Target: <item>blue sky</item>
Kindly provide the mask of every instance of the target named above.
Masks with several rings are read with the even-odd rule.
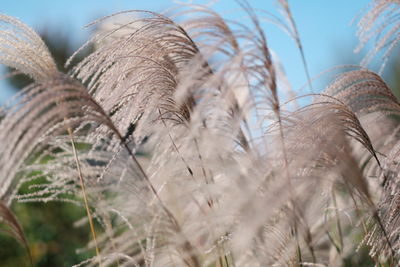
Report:
[[[354,56],[352,52],[357,42],[356,35],[356,25],[350,23],[368,3],[368,0],[337,0],[333,1],[311,0],[288,0],[304,47],[305,55],[307,59],[311,76],[315,75],[336,65],[358,63],[362,55]],[[176,4],[170,0],[79,0],[22,0],[18,1],[3,1],[0,7],[0,12],[16,17],[37,30],[49,25],[67,29],[77,43],[83,43],[87,38],[88,30],[83,29],[84,25],[101,16],[128,9],[145,9],[155,11],[162,11]],[[284,67],[290,82],[295,89],[303,85],[306,81],[300,55],[294,43],[282,30],[271,24],[265,23],[264,28],[266,32],[270,48],[278,55]],[[212,5],[214,9],[226,16],[231,18],[240,19],[243,15],[238,9],[238,5],[233,0],[221,0]],[[276,0],[247,0],[255,8],[277,13],[277,7]],[[12,94],[4,82],[0,82],[0,103]],[[322,85],[317,83],[316,90],[320,92]],[[203,3],[211,1],[194,1],[194,3]]]

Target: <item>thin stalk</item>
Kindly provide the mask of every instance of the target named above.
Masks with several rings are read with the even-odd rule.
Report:
[[[76,165],[81,187],[86,212],[89,222],[90,229],[93,240],[95,244],[95,248],[97,259],[98,257],[99,265],[101,267],[102,265],[100,251],[94,226],[92,215],[90,211],[88,197],[82,172],[78,156],[75,144],[73,132],[71,127],[69,126],[68,125],[67,131],[70,138],[73,151],[74,158]],[[67,121],[67,117],[64,117],[64,121]],[[92,99],[89,95],[89,99],[92,100]],[[59,103],[57,102],[57,104],[61,104]]]
[[[182,230],[178,223],[178,222],[172,212],[169,210],[161,199],[159,195],[151,182],[149,178],[138,161],[137,160],[132,151],[127,144],[123,139],[119,132],[116,132],[123,145],[129,154],[131,158],[147,183],[150,189],[160,204],[162,209],[167,215],[176,229],[175,230],[180,233],[182,233]],[[188,252],[189,252],[191,262],[192,262],[195,267],[200,267],[200,263],[199,261],[195,255],[193,255],[193,251],[194,249],[191,243],[185,238],[185,241],[183,245],[183,249]]]
[[[334,205],[336,218],[336,222],[339,236],[340,248],[340,252],[342,252],[344,244],[343,241],[343,237],[342,230],[340,222],[339,214],[338,209],[336,198],[335,191],[334,187],[332,187],[332,200]]]
[[[298,30],[287,0],[281,0],[280,3],[286,13],[288,19],[293,32],[291,34],[295,41],[300,53],[302,62],[306,76],[308,84],[310,88],[311,93],[314,93],[313,86],[312,88],[312,83],[310,74],[304,51]]]
[[[293,198],[293,187],[290,174],[289,171],[289,166],[288,159],[286,151],[286,147],[285,143],[281,116],[279,106],[279,101],[277,97],[278,105],[276,105],[275,112],[278,119],[279,130],[281,143],[283,154],[285,166],[285,172],[289,187],[290,192],[290,203],[292,207],[293,215],[293,221],[294,225],[293,225],[297,249],[297,254],[300,267],[302,264],[302,255],[299,241],[298,236],[298,228],[296,210],[296,206],[295,202]]]
[[[172,137],[170,132],[163,118],[160,110],[159,109],[160,118],[165,128],[168,132],[168,135],[171,142],[174,148],[179,155],[181,159],[192,178],[193,179],[195,179],[193,172],[189,166],[189,165],[181,154],[175,142]],[[218,253],[220,254],[219,258],[219,265],[220,267],[224,267],[223,261],[225,260],[226,264],[226,267],[230,267],[226,256],[224,252],[223,251],[223,245],[217,243],[216,241],[216,245],[218,249]],[[204,176],[206,184],[209,184],[209,181],[208,181],[206,172],[204,168],[204,163],[201,155],[199,146],[196,138],[193,139],[193,140],[195,144],[199,159],[201,162],[203,176]],[[205,215],[206,215],[206,213],[198,202],[194,197],[193,200],[199,208],[201,212]],[[214,200],[210,197],[211,198],[207,201],[208,207],[213,208]],[[211,182],[214,182],[213,178],[211,176]],[[209,194],[211,193],[207,192],[209,196]],[[211,227],[211,231],[213,230]],[[208,218],[208,216],[205,217]],[[215,233],[212,234],[215,235]]]
[[[144,179],[153,195],[155,196],[161,207],[175,228],[175,232],[176,231],[182,234],[182,230],[177,220],[173,214],[164,203],[160,197],[157,191],[154,187],[148,176],[141,165],[138,161],[134,154],[132,150],[128,145],[127,141],[120,132],[115,126],[111,119],[100,105],[88,94],[88,99],[96,110],[102,115],[105,120],[101,123],[105,123],[114,133],[120,142],[123,148],[125,148],[133,162]],[[182,249],[187,252],[188,252],[191,263],[196,267],[200,267],[200,263],[197,257],[193,253],[194,249],[192,244],[185,238],[184,244],[182,245]],[[187,262],[189,266],[192,265]]]
[[[251,20],[255,27],[255,31],[259,34],[258,35],[255,42],[263,55],[262,66],[268,73],[269,79],[266,79],[262,82],[265,83],[265,87],[269,89],[271,93],[272,105],[272,109],[277,119],[279,130],[279,135],[283,154],[284,166],[285,170],[284,171],[288,182],[290,194],[290,203],[293,216],[294,222],[293,228],[297,244],[298,260],[301,266],[302,259],[301,250],[298,238],[298,225],[296,211],[296,204],[293,198],[294,192],[291,179],[291,176],[289,172],[289,163],[287,154],[282,122],[282,117],[280,111],[280,103],[278,94],[277,90],[276,77],[276,72],[273,64],[272,59],[267,43],[266,37],[255,12],[246,0],[238,0],[239,4],[249,16]]]
[[[95,246],[96,255],[99,261],[99,266],[102,266],[100,252],[97,239],[96,233],[94,227],[93,219],[90,211],[88,199],[85,184],[82,173],[79,161],[75,144],[72,131],[70,127],[67,130],[70,137],[74,156],[80,182],[80,186],[82,191],[84,202],[85,207],[88,219],[93,240],[94,240]]]

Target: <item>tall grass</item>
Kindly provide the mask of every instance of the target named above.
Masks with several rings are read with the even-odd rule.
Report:
[[[86,248],[96,250],[97,255],[76,266],[340,266],[360,250],[367,250],[372,261],[378,266],[397,266],[400,260],[399,217],[400,186],[398,175],[400,104],[380,76],[365,67],[354,67],[338,76],[322,93],[293,97],[294,92],[283,92],[282,71],[272,58],[257,12],[245,2],[238,1],[239,6],[248,14],[249,24],[225,20],[209,8],[194,5],[180,6],[171,14],[158,14],[148,11],[130,10],[99,19],[93,25],[108,23],[111,27],[103,27],[85,45],[94,45],[94,51],[65,73],[59,72],[50,53],[38,35],[17,19],[0,14],[0,62],[33,78],[34,82],[23,90],[3,108],[4,117],[0,124],[0,215],[14,236],[28,246],[22,230],[9,207],[13,201],[65,201],[86,207],[87,215],[80,223],[89,225],[94,239]],[[366,57],[365,64],[383,48],[384,64],[398,41],[398,1],[378,0],[372,2],[360,23],[360,47],[373,36],[379,37],[374,50]],[[305,74],[313,91],[301,42],[287,1],[280,0],[284,18],[271,17],[289,32],[302,55]],[[300,106],[297,100],[302,97],[312,98],[312,104]],[[30,191],[21,193],[19,187],[31,182]],[[102,232],[95,228],[94,222],[102,226]]]

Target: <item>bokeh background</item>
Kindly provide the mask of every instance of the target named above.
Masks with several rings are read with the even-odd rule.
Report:
[[[71,0],[67,1],[43,0],[27,0],[13,1],[1,0],[0,12],[18,18],[36,30],[44,39],[56,59],[60,69],[62,69],[66,59],[89,38],[92,30],[84,28],[85,25],[100,17],[124,10],[141,9],[161,12],[180,3],[169,0],[95,0]],[[357,55],[352,52],[357,44],[356,29],[356,20],[370,1],[364,0],[340,0],[332,1],[310,0],[293,0],[289,2],[300,36],[311,76],[313,77],[326,70],[338,65],[358,64],[370,46]],[[94,253],[83,249],[91,236],[87,227],[77,227],[73,224],[85,215],[84,208],[65,203],[26,203],[22,204],[14,204],[13,208],[23,226],[31,247],[34,266],[70,266],[78,263]],[[260,17],[267,36],[270,48],[279,59],[294,90],[299,91],[307,81],[299,51],[292,39],[279,28]],[[0,233],[0,266],[29,266],[25,251],[16,241]],[[197,4],[208,5],[228,19],[242,20],[245,15],[235,1],[228,0],[218,1],[191,1]],[[29,82],[26,78],[19,76],[10,79],[0,79],[0,104],[5,103],[12,95]],[[249,0],[250,5],[257,9],[261,9],[280,16],[276,0]],[[384,77],[393,88],[397,88],[398,64],[395,59],[386,69]],[[368,260],[360,254],[347,262],[348,266],[369,266]],[[322,78],[314,84],[315,91],[321,91],[329,80]],[[2,77],[10,70],[1,68]],[[380,64],[378,59],[374,64]]]

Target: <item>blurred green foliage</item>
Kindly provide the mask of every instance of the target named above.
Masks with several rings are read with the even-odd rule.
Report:
[[[15,203],[12,208],[19,220],[24,230],[30,246],[34,266],[71,266],[84,260],[93,255],[92,253],[87,253],[77,254],[75,249],[84,248],[90,239],[90,232],[88,228],[84,227],[77,228],[73,226],[74,222],[85,216],[85,212],[84,208],[68,203],[48,202],[50,203]],[[23,246],[13,239],[5,235],[0,235],[0,242],[2,249],[0,249],[0,266],[30,266],[28,256]]]

